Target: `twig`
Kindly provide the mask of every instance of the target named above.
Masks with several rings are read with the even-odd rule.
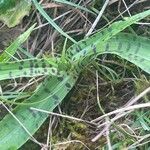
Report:
[[[49,120],[49,124],[47,138],[47,144],[46,144],[48,148],[49,146],[49,150],[51,150],[51,140],[52,134],[51,130],[52,126],[52,120],[51,122],[52,117],[50,115]]]
[[[110,136],[110,130],[109,132],[110,128],[110,125],[107,125],[106,128],[106,136],[108,148],[108,150],[112,150],[111,142],[110,139],[109,134]],[[105,122],[109,124],[109,121],[107,117],[105,120],[107,121]]]
[[[74,142],[79,143],[80,143],[89,150],[90,150],[84,143],[78,140],[70,140],[72,141],[68,141],[55,144],[51,145],[54,146],[65,145],[69,143],[76,143]]]
[[[87,38],[92,32],[96,26],[99,21],[101,17],[109,2],[109,0],[106,0],[103,6],[96,19],[92,25],[92,26],[86,35]]]
[[[148,88],[141,93],[130,102],[127,104],[125,108],[121,108],[106,114],[93,120],[92,121],[92,122],[96,122],[107,116],[117,113],[124,112],[124,111],[136,109],[145,107],[149,107],[150,105],[150,103],[140,104],[132,106],[131,105],[135,103],[136,101],[137,103],[137,99],[138,100],[148,93],[149,91],[150,93],[150,87]]]
[[[146,135],[142,138],[133,144],[128,147],[128,149],[132,149],[136,147],[138,146],[136,145],[141,145],[139,143],[147,138],[149,138],[150,136],[150,134],[148,134]]]
[[[131,106],[123,108],[121,108],[106,114],[98,118],[100,120],[105,117],[108,116],[118,113],[130,110],[137,109],[141,108],[150,107],[150,102],[146,103],[144,103]]]
[[[31,110],[39,111],[40,112],[49,114],[61,117],[69,119],[78,121],[83,122],[96,126],[98,124],[94,123],[93,123],[89,121],[78,118],[77,118],[70,116],[60,114],[48,111],[40,109],[34,108],[35,107],[30,107]]]

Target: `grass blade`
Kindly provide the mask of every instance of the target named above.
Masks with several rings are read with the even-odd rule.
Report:
[[[40,13],[53,27],[64,36],[69,39],[74,43],[76,43],[76,41],[67,34],[53,21],[44,10],[37,1],[38,0],[32,0],[34,4]]]
[[[88,12],[92,14],[96,14],[95,13],[84,7],[79,5],[80,4],[76,4],[72,2],[65,0],[54,0],[54,1],[65,4],[72,6],[81,10],[85,10],[83,11]]]
[[[34,25],[30,27],[27,31],[20,35],[7,49],[6,47],[6,51],[5,49],[2,54],[0,56],[0,62],[7,62],[11,57],[12,59],[12,57],[16,52],[20,45],[25,42],[33,30],[35,26],[35,23]]]

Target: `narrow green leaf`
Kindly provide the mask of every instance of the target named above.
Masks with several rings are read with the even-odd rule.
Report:
[[[35,26],[35,24],[33,25],[25,32],[18,37],[7,49],[6,47],[6,51],[5,49],[2,54],[0,56],[0,62],[7,62],[11,57],[12,59],[12,57],[16,52],[20,45],[25,42],[33,30]]]
[[[29,97],[30,95],[31,97],[31,92],[27,92],[29,93],[25,92],[19,93],[18,91],[16,92],[3,92],[3,94],[4,95],[0,96],[0,99],[5,99],[10,100],[17,99],[17,100]]]
[[[76,43],[76,41],[67,34],[53,21],[44,10],[37,1],[38,0],[32,0],[34,4],[40,13],[53,27],[64,36],[69,39],[74,43]]]
[[[79,5],[79,4],[74,3],[66,0],[54,0],[54,1],[65,4],[72,6],[81,10],[83,10],[92,14],[96,14],[95,13],[84,7]]]

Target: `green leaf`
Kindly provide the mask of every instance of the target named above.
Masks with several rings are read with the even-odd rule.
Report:
[[[19,61],[14,61],[6,63],[0,63],[0,80],[11,79],[13,79],[21,77],[35,77],[45,75],[49,75],[56,76],[60,77],[63,76],[63,72],[58,70],[58,65],[51,61],[51,62],[44,59],[38,59],[34,58],[36,59],[26,59]]]
[[[54,0],[54,1],[65,4],[72,6],[81,10],[85,10],[83,11],[88,12],[92,14],[96,14],[95,13],[84,7],[79,5],[79,4],[74,3],[66,0]]]
[[[105,53],[116,54],[141,68],[142,69],[146,72],[150,74],[150,51],[149,53],[150,47],[150,40],[146,38],[141,37],[132,35],[133,34],[119,34],[113,38],[109,40],[108,41],[106,44],[101,47],[101,51],[102,49],[104,54]]]
[[[74,43],[76,43],[76,41],[67,34],[53,21],[44,10],[37,1],[38,0],[32,0],[34,4],[39,11],[42,16],[52,25],[55,29],[67,38],[69,39]]]
[[[48,77],[42,85],[36,90],[35,94],[25,101],[26,102],[35,102],[43,99],[47,99],[45,101],[35,105],[22,106],[18,106],[12,111],[14,115],[15,115],[31,134],[34,134],[37,130],[42,124],[48,116],[47,114],[30,110],[30,106],[37,108],[45,110],[51,111],[60,103],[70,90],[72,88],[76,81],[77,80],[68,75],[65,75],[63,79],[56,77]],[[10,149],[15,147],[17,149],[21,146],[30,138],[29,134],[27,134],[20,124],[9,114],[0,122],[0,128],[3,129],[0,133],[0,149],[5,150]],[[61,88],[54,94],[50,96],[48,96],[60,87],[61,85]]]
[[[31,92],[23,92],[19,93],[18,91],[14,92],[3,92],[3,94],[4,95],[0,96],[0,99],[6,99],[11,101],[12,100],[17,99],[18,100],[29,97],[30,95],[31,97]]]
[[[90,56],[92,59],[92,60],[97,56],[101,54],[105,54],[107,53],[111,54],[115,54],[131,62],[136,65],[142,69],[146,72],[150,74],[150,53],[149,51],[150,47],[149,42],[150,44],[150,39],[145,38],[143,37],[137,36],[130,34],[123,33],[119,33],[119,34],[108,40],[105,44],[101,44],[101,46],[96,40],[95,44],[93,41],[90,51],[88,51],[88,55],[86,56],[84,52],[84,51],[78,55],[81,55],[83,57],[82,61],[80,61],[81,57],[79,59],[79,63],[77,63],[77,70],[81,71],[82,69],[83,68],[88,65],[91,61]],[[94,47],[94,52],[92,47],[92,46]],[[76,56],[79,54],[76,52],[77,54],[75,54]],[[91,57],[92,56],[94,57]]]
[[[16,52],[20,45],[25,42],[33,30],[35,26],[35,24],[33,25],[26,31],[17,38],[7,49],[6,47],[6,51],[5,49],[2,54],[0,56],[0,62],[7,62],[11,57],[12,59],[12,57]]]
[[[84,57],[85,55],[87,57],[90,53],[90,56],[92,52],[96,53],[94,49],[95,49],[96,46],[96,50],[101,48],[99,47],[102,45],[103,45],[110,39],[117,34],[122,31],[126,28],[133,24],[150,15],[150,10],[148,10],[143,12],[128,18],[127,17],[125,21],[118,21],[114,23],[112,23],[109,27],[104,29],[101,31],[100,31],[88,38],[80,41],[76,44],[72,45],[67,51],[67,54],[66,54],[73,62],[78,61],[79,61],[79,57],[81,61]]]
[[[150,15],[150,10],[146,11],[141,13],[133,16],[129,18],[124,21],[115,22],[109,27],[95,34],[89,38],[83,40],[73,45],[67,50],[67,54],[66,54],[69,59],[71,59],[71,64],[75,64],[74,65],[79,72],[93,60],[97,57],[97,55],[103,54],[106,53],[116,54],[129,61],[140,67],[140,68],[149,73],[150,73],[150,68],[149,63],[150,65],[149,40],[145,39],[131,35],[119,35],[122,37],[116,36],[114,39],[113,37],[127,27],[136,22]]]
[[[20,23],[20,22],[24,16],[29,14],[29,11],[31,7],[31,2],[28,0],[0,0],[0,20],[4,22],[8,27],[13,27]]]

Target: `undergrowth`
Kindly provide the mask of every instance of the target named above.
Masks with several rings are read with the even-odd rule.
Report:
[[[0,49],[3,49],[0,56],[0,78],[1,120],[0,125],[1,129],[0,136],[0,149],[53,149],[57,150],[90,149],[133,149],[137,148],[143,150],[149,149],[150,138],[149,97],[149,89],[150,85],[149,78],[150,69],[149,38],[149,17],[150,11],[147,7],[147,2],[122,1],[116,2],[110,1],[107,6],[100,19],[96,24],[91,34],[89,32],[100,11],[105,3],[97,1],[74,1],[70,2],[65,0],[43,1],[41,6],[36,0],[33,0],[33,6],[30,15],[23,20],[22,26],[17,26],[24,32],[10,44],[2,43]],[[105,115],[120,108],[128,110],[120,111],[109,116]],[[0,37],[4,41],[6,38]],[[30,139],[26,144],[23,143]],[[138,11],[136,7],[141,8]],[[145,103],[144,107],[140,106]],[[131,106],[136,107],[134,110]],[[144,12],[139,15],[139,12]],[[11,34],[11,41],[13,39]]]

